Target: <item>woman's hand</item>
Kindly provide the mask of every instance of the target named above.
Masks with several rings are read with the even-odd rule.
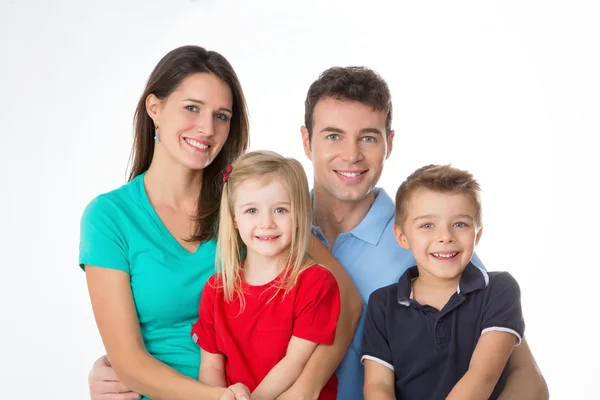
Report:
[[[111,365],[107,355],[104,355],[96,361],[93,365],[88,378],[91,400],[137,400],[142,397],[138,394],[133,392],[121,383]]]

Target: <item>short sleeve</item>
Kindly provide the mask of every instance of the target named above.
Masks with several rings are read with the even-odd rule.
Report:
[[[484,306],[482,318],[481,334],[491,331],[502,331],[514,334],[518,340],[517,345],[520,344],[524,334],[525,325],[522,313],[520,294],[520,289],[516,280],[507,272],[501,272],[491,277],[488,288],[489,292],[487,302]]]
[[[379,289],[371,294],[369,298],[365,323],[363,341],[362,356],[361,363],[366,359],[375,361],[389,368],[393,371],[394,369],[390,345],[388,340],[386,318],[386,305],[387,293],[385,289]]]
[[[217,293],[216,282],[217,284],[216,275],[213,275],[203,287],[199,308],[199,319],[193,324],[191,334],[193,341],[197,344],[204,350],[210,353],[217,354],[221,353],[218,349],[216,340],[215,315],[215,309]]]
[[[85,209],[82,216],[80,225],[79,264],[82,269],[86,265],[115,269],[130,273],[130,266],[128,256],[128,246],[125,237],[125,233],[116,216],[117,215],[112,209],[111,204],[105,197],[100,196],[91,201]]]
[[[329,270],[320,266],[313,266],[300,273],[297,284],[299,286],[294,306],[294,319],[293,336],[321,344],[332,344],[334,341],[337,323],[340,312],[340,294],[336,280]]]

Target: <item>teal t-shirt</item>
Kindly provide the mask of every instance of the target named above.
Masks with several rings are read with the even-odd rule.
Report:
[[[194,253],[187,251],[170,233],[163,224],[151,205],[146,193],[142,174],[116,190],[99,196],[90,202],[82,215],[79,263],[124,271],[129,274],[133,296],[145,345],[150,354],[185,375],[197,379],[200,360],[200,350],[190,337],[191,327],[198,317],[198,308],[201,292],[207,280],[214,272],[216,242],[212,240],[201,244]]]

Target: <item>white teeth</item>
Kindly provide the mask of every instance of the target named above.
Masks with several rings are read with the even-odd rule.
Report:
[[[437,258],[451,258],[457,255],[457,253],[445,254],[436,253],[432,253],[433,256]]]
[[[358,172],[345,172],[337,171],[339,174],[348,177],[355,177],[360,175],[362,173]]]
[[[200,149],[206,149],[210,146],[206,145],[204,145],[197,141],[193,139],[186,138],[185,141],[192,146],[197,148]]]

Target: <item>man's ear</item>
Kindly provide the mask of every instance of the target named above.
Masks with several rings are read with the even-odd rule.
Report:
[[[479,242],[482,234],[483,228],[483,226],[479,226],[481,227],[478,227],[478,231],[476,235],[475,241],[475,245],[477,245]]]
[[[403,233],[401,229],[398,225],[394,224],[393,231],[394,229],[394,235],[398,244],[403,248],[407,250],[410,250],[410,244],[409,244],[405,234]]]
[[[311,160],[312,160],[311,152],[311,148],[310,137],[309,132],[306,126],[302,126],[301,128],[301,132],[304,150],[306,156]]]
[[[393,140],[395,135],[395,131],[393,130],[391,130],[389,134],[387,136],[387,151],[386,158],[387,160],[390,156],[393,148]]]

